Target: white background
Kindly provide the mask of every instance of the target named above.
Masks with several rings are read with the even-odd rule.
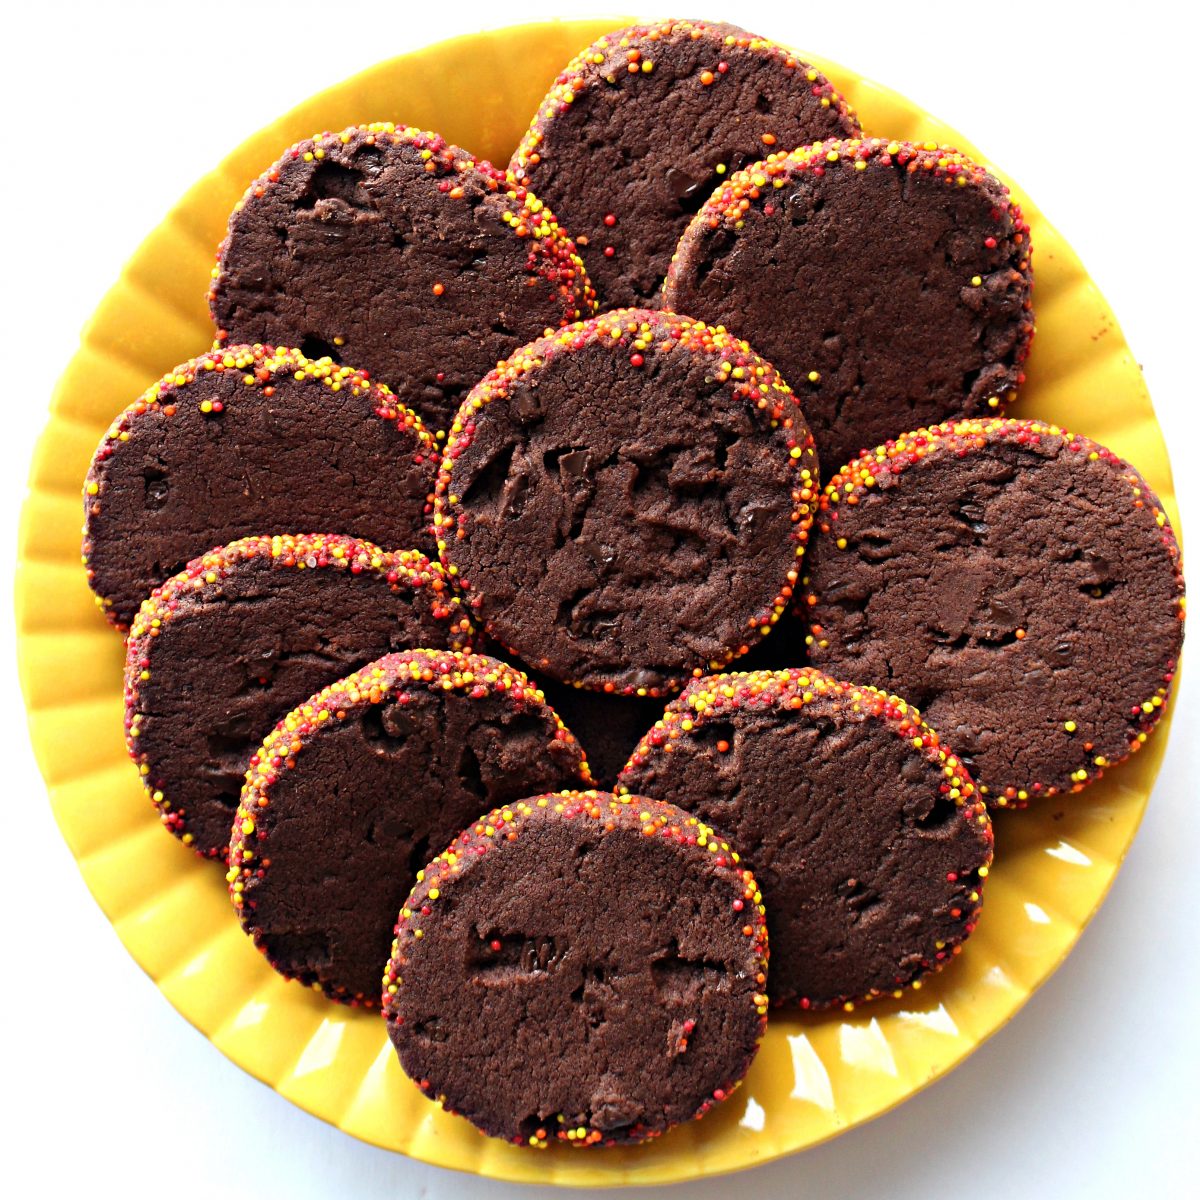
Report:
[[[456,33],[540,17],[538,9],[469,3],[167,2],[152,5],[27,3],[0,31],[0,111],[5,119],[0,176],[0,300],[5,348],[0,589],[4,595],[0,701],[6,720],[0,1075],[6,1111],[0,1118],[0,1184],[11,1195],[342,1197],[513,1197],[536,1192],[455,1175],[365,1146],[303,1114],[232,1066],[172,1010],[128,957],[85,890],[53,823],[28,749],[12,663],[9,566],[30,448],[43,422],[48,393],[86,318],[138,242],[189,184],[247,135],[317,89],[383,58]],[[822,1148],[736,1178],[676,1189],[673,1195],[914,1199],[958,1190],[975,1198],[1190,1194],[1197,1172],[1200,960],[1195,888],[1200,669],[1194,648],[1177,697],[1172,743],[1143,828],[1107,903],[1069,960],[1012,1024],[955,1073],[893,1113]],[[964,132],[1020,182],[1077,249],[1111,302],[1146,373],[1171,450],[1193,554],[1200,534],[1200,486],[1187,445],[1197,435],[1198,201],[1195,31],[1156,2],[1123,5],[846,3],[722,6],[713,0],[681,14],[721,17],[835,60],[896,88]],[[562,5],[557,15],[603,14],[609,6]]]

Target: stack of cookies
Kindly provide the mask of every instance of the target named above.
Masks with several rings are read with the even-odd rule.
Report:
[[[953,148],[868,136],[829,80],[785,49],[729,26],[679,20],[615,31],[566,64],[503,172],[432,134],[384,122],[301,141],[251,184],[230,220],[209,293],[216,345],[156,384],[115,419],[84,482],[86,570],[104,614],[126,636],[127,747],[166,829],[224,867],[235,913],[275,969],[343,1004],[380,1009],[405,1069],[424,1091],[486,1132],[526,1146],[623,1144],[651,1138],[723,1101],[750,1067],[772,1005],[814,1011],[896,994],[953,960],[976,925],[994,851],[990,813],[1081,790],[1144,743],[1165,705],[1182,641],[1183,585],[1177,544],[1157,500],[1135,469],[1098,444],[1036,420],[1007,419],[1034,333],[1030,230],[1001,182]]]

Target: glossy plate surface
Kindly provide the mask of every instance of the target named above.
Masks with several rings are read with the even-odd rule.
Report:
[[[996,858],[978,931],[957,964],[904,999],[865,1005],[851,1015],[773,1016],[765,1045],[744,1087],[710,1116],[639,1149],[529,1152],[480,1137],[466,1122],[443,1113],[403,1076],[378,1017],[346,1010],[274,975],[233,920],[222,875],[163,832],[123,751],[121,714],[122,644],[95,609],[80,566],[81,482],[97,442],[115,414],[170,367],[206,349],[213,338],[203,296],[228,213],[249,182],[297,138],[367,120],[391,119],[429,129],[503,165],[550,81],[573,54],[613,24],[592,22],[545,23],[461,38],[384,63],[314,97],[245,143],[192,189],[138,250],[85,329],[82,344],[53,393],[49,423],[36,449],[22,524],[16,594],[20,668],[33,742],[58,822],[89,887],[130,952],[177,1009],[231,1059],[295,1103],[358,1137],[433,1163],[509,1180],[586,1186],[677,1181],[744,1167],[813,1145],[887,1110],[950,1069],[1011,1017],[1068,952],[1110,886],[1139,823],[1165,748],[1168,717],[1144,750],[1084,793],[998,818]],[[1067,244],[1014,187],[1034,230],[1038,332],[1017,414],[1052,420],[1104,443],[1140,467],[1179,529],[1167,455],[1143,380],[1110,309]],[[817,61],[855,105],[869,134],[947,143],[977,155],[965,139],[900,96],[833,64]]]

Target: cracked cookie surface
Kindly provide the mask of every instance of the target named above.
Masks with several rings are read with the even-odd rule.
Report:
[[[645,310],[618,310],[559,332],[523,348],[474,389],[452,425],[435,493],[435,524],[440,556],[468,595],[473,620],[536,671],[595,689],[650,696],[676,690],[688,675],[724,665],[769,633],[790,602],[817,494],[815,453],[800,409],[787,385],[743,342],[688,318]]]

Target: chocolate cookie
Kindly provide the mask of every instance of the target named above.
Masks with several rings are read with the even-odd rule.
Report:
[[[419,649],[388,655],[321,691],[282,720],[253,757],[233,827],[228,878],[240,920],[277,971],[349,1004],[376,1005],[396,913],[428,858],[482,811],[549,789],[591,781],[578,743],[522,672],[486,656]]]
[[[653,304],[677,242],[692,216],[727,175],[777,147],[784,150],[826,138],[856,136],[861,131],[852,110],[817,70],[785,49],[728,24],[675,20],[625,28],[604,36],[569,63],[543,101],[510,164],[509,174],[533,189],[557,211],[575,237],[605,307]]]
[[[982,168],[948,147],[870,140],[837,142],[776,154],[732,177],[708,201],[685,232],[664,284],[662,305],[732,329],[768,357],[796,391],[812,429],[826,477],[857,452],[922,424],[998,411],[1024,379],[1022,368],[1033,333],[1029,229],[1005,187]]]
[[[688,318],[643,310],[622,310],[573,326],[523,348],[475,387],[452,425],[437,483],[434,520],[442,561],[457,577],[490,635],[539,672],[604,691],[656,695],[675,690],[687,675],[721,667],[767,633],[789,604],[818,491],[812,439],[790,388],[743,342]]]
[[[575,248],[546,206],[493,167],[433,134],[387,123],[360,126],[299,142],[250,187],[231,217],[209,298],[219,340],[295,344],[310,354],[355,363],[386,384],[434,430],[444,430],[469,388],[511,350],[545,330],[592,315],[595,297]]]
[[[985,807],[963,765],[908,703],[868,687],[838,682],[809,668],[711,676],[691,683],[641,743],[619,778],[617,791],[649,795],[683,806],[732,840],[759,881],[767,907],[772,955],[770,1001],[817,1009],[893,993],[950,961],[977,923],[982,883],[992,858],[992,831]]]
[[[194,559],[183,572],[155,590],[134,619],[127,644],[125,683],[125,724],[128,749],[167,828],[204,856],[226,856],[231,826],[250,757],[279,718],[314,693],[385,652],[409,648],[462,649],[469,641],[472,629],[440,566],[414,551],[386,552],[371,544],[339,535],[250,537]]]
[[[583,1147],[640,1142],[703,1113],[733,1090],[749,1068],[766,1025],[766,926],[755,880],[720,836],[671,804],[588,791],[539,796],[496,810],[469,827],[427,867],[401,912],[384,984],[384,1014],[402,1066],[424,1091],[492,1136],[540,1149],[554,1140]]]
[[[811,660],[823,669],[893,687],[916,703],[962,756],[990,804],[1020,807],[1033,798],[1081,788],[1143,744],[1164,709],[1183,636],[1184,589],[1178,546],[1156,497],[1134,468],[1098,444],[1037,421],[983,419],[918,430],[864,455],[830,481],[821,503],[821,533],[810,569]]]
[[[535,679],[551,704],[578,739],[587,757],[593,778],[599,787],[610,788],[638,743],[663,713],[663,700],[654,698],[598,691],[566,685],[547,677]],[[773,635],[762,644],[775,641]]]
[[[196,556],[241,537],[277,530],[335,529],[389,547],[409,547],[427,541],[427,509],[437,458],[433,441],[415,414],[401,406],[386,388],[369,383],[364,374],[325,360],[311,361],[295,350],[256,346],[216,351],[178,367],[119,415],[96,451],[84,487],[84,560],[98,605],[116,627],[126,629],[153,588],[181,570]]]

